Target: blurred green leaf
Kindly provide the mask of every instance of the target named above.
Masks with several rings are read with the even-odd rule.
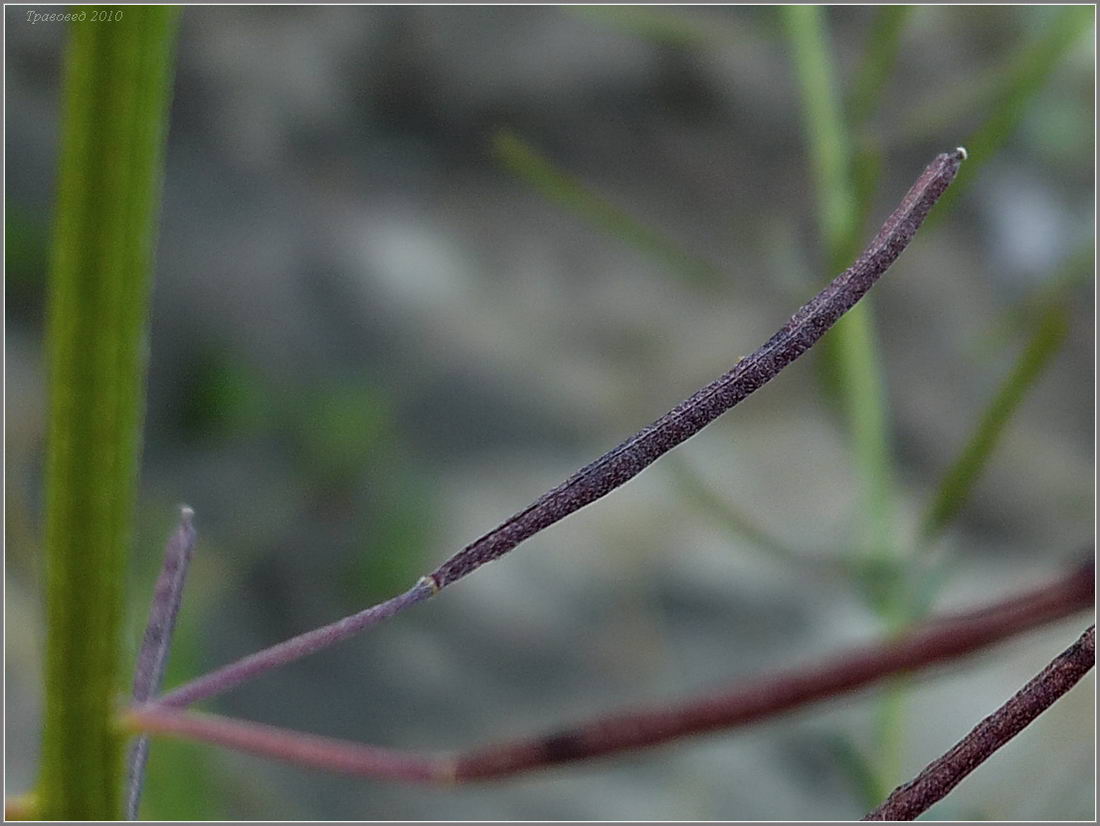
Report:
[[[228,346],[199,346],[196,350],[180,384],[179,400],[174,407],[179,430],[196,438],[208,436],[221,437],[237,436],[254,431],[270,420],[269,399],[260,375],[238,356],[237,351]]]
[[[909,6],[876,6],[866,49],[849,98],[848,111],[852,131],[856,133],[875,111],[895,64],[901,35],[913,7]],[[855,215],[848,246],[842,251],[838,250],[834,267],[844,267],[860,251],[862,239],[873,231],[868,226],[882,169],[882,153],[877,136],[859,138],[851,167]]]
[[[532,186],[548,199],[584,220],[645,253],[656,257],[693,281],[712,283],[720,279],[721,274],[718,268],[685,252],[675,243],[642,223],[594,192],[578,179],[560,170],[512,131],[501,129],[493,137],[493,148],[498,160],[509,170]]]
[[[908,18],[914,7],[901,5],[883,5],[874,8],[874,15],[860,67],[853,82],[848,108],[850,125],[853,131],[858,130],[872,115],[877,106],[883,90],[888,82],[897,58],[901,36]]]
[[[435,535],[437,507],[433,488],[428,481],[402,468],[378,469],[377,481],[372,483],[366,507],[360,509],[354,524],[359,537],[360,551],[351,557],[347,591],[349,600],[353,604],[386,598],[404,589],[429,567],[429,550]]]
[[[385,389],[369,381],[346,379],[324,383],[294,403],[296,413],[291,427],[299,447],[295,452],[302,478],[309,480],[315,518],[320,518],[339,532],[337,539],[355,550],[346,556],[347,569],[342,580],[350,604],[382,599],[408,587],[408,583],[421,574],[434,528],[435,505],[433,485],[416,473],[400,440],[401,432],[392,399]]]
[[[308,465],[307,470],[312,477],[331,481],[348,479],[369,472],[371,464],[378,465],[392,456],[391,441],[395,433],[393,408],[387,395],[373,384],[356,382],[334,382],[321,387],[304,398],[300,430],[304,459]]]
[[[1004,144],[1016,129],[1033,99],[1043,88],[1053,72],[1080,37],[1093,30],[1095,6],[1061,6],[1039,37],[1001,67],[1003,79],[997,87],[985,122],[962,142],[969,154],[967,162],[962,165],[954,183],[941,198],[936,209],[929,217],[930,221],[940,220],[969,187],[983,166]]]
[[[906,567],[901,559],[879,555],[874,556],[864,556],[850,560],[848,567],[852,574],[857,592],[865,604],[880,618],[888,622],[897,610],[898,595],[902,593],[905,586]]]
[[[858,798],[860,807],[868,811],[879,805],[884,800],[877,778],[875,765],[857,746],[850,737],[840,733],[835,733],[826,739],[826,746],[833,758],[834,764],[838,771],[846,778],[853,788]]]
[[[215,768],[210,744],[189,742],[160,737],[156,739],[151,749],[147,772],[146,788],[142,803],[141,820],[180,821],[198,821],[219,820],[224,817],[225,805],[221,802],[220,775]]]
[[[6,307],[9,319],[21,317],[37,319],[41,317],[41,307],[45,293],[46,283],[45,273],[47,264],[49,241],[49,233],[44,221],[36,220],[36,215],[22,206],[9,201],[5,205],[5,291]]]
[[[1028,391],[1037,381],[1065,340],[1068,330],[1068,311],[1060,302],[1047,307],[1040,318],[1036,328],[1015,366],[981,417],[965,447],[943,478],[921,524],[919,535],[921,542],[927,544],[937,537],[963,508],[1005,429]]]
[[[886,403],[880,364],[878,358],[879,347],[873,327],[872,307],[864,300],[838,323],[832,332],[837,350],[837,375],[844,392],[843,399],[853,438],[854,463],[860,484],[859,506],[862,523],[859,545],[865,557],[889,558],[896,553],[893,520],[895,509],[893,498],[894,480]]]
[[[1013,304],[994,322],[990,331],[983,336],[982,353],[993,354],[1012,344],[1019,336],[1019,331],[1030,327],[1034,319],[1041,317],[1050,305],[1069,301],[1071,293],[1093,283],[1095,268],[1095,242],[1090,238],[1069,256],[1056,272],[1026,296]]]
[[[942,136],[958,130],[958,122],[969,120],[975,112],[995,112],[1015,85],[1037,83],[1042,86],[1074,45],[1073,25],[1077,13],[1071,7],[1045,8],[1034,7],[1034,11],[1048,18],[1048,24],[1037,38],[1025,43],[998,63],[984,67],[966,78],[965,82],[937,89],[925,99],[917,101],[900,112],[896,126],[884,126],[886,133],[881,137],[884,143],[906,142],[911,145],[943,140]],[[1071,41],[1059,50],[1059,41],[1065,37],[1068,28]],[[1043,96],[1034,96],[1028,105],[1038,105]],[[1049,66],[1052,48],[1057,52],[1054,63]],[[966,145],[974,160],[973,143],[967,141]],[[1022,67],[1028,67],[1033,76],[1028,77]],[[1035,71],[1048,76],[1040,78],[1034,75]]]
[[[149,295],[171,85],[173,44],[178,8],[128,6],[122,19],[109,23],[73,22],[66,59],[62,132],[48,305],[49,413],[46,516],[47,612],[46,695],[38,799],[44,820],[112,820],[120,816],[123,785],[122,738],[114,724],[119,693],[128,681],[121,671],[121,632],[142,426]],[[98,7],[74,7],[74,13],[89,15]]]

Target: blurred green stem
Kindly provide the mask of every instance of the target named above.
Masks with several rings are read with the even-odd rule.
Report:
[[[1068,314],[1064,304],[1057,302],[1049,305],[1042,314],[1034,332],[1014,367],[984,412],[963,450],[945,475],[921,524],[919,540],[922,547],[927,547],[955,517],[964,506],[1008,423],[1025,396],[1062,345],[1068,332]]]
[[[579,179],[561,170],[547,158],[511,130],[501,129],[493,136],[493,150],[499,161],[514,174],[526,181],[548,199],[646,254],[654,256],[690,280],[700,283],[718,283],[722,278],[718,268],[686,251],[678,244],[635,218],[593,190]]]
[[[752,547],[764,552],[770,558],[783,560],[788,563],[803,566],[811,562],[806,556],[790,547],[769,533],[751,516],[717,493],[713,484],[679,457],[673,456],[667,461],[667,467],[675,477],[676,487],[689,502],[717,519],[734,537]]]
[[[113,723],[124,680],[120,672],[120,633],[143,416],[148,300],[170,91],[172,45],[178,11],[174,8],[129,6],[119,8],[75,7],[66,60],[62,134],[48,305],[49,408],[46,537],[47,615],[44,728],[37,798],[43,820],[108,820],[120,817],[123,785],[122,738]],[[92,15],[118,11],[122,19],[92,22]]]
[[[849,423],[860,490],[858,511],[861,519],[856,546],[861,558],[871,563],[893,558],[894,546],[892,531],[892,477],[886,407],[873,326],[871,304],[865,300],[846,315],[826,338],[826,356],[840,393]],[[845,133],[829,55],[823,8],[812,6],[785,6],[782,10],[787,27],[802,98],[808,149],[818,194],[818,214],[830,272],[843,270],[859,250],[859,222],[850,162],[851,152]]]
[[[797,77],[801,92],[808,147],[818,195],[821,232],[832,259],[851,234],[854,205],[849,172],[849,151],[836,94],[832,62],[829,58],[823,8],[814,6],[785,6],[782,10],[792,48]]]
[[[988,115],[979,128],[961,141],[970,154],[970,160],[960,171],[955,184],[943,197],[937,211],[930,218],[930,226],[948,214],[959,197],[965,193],[986,162],[993,157],[1015,131],[1031,102],[1042,89],[1074,43],[1094,28],[1095,7],[1090,5],[1077,6],[1063,6],[1052,12],[1052,19],[1039,37],[1003,64]]]
[[[884,383],[877,356],[872,303],[864,301],[844,317],[825,339],[824,364],[833,389],[839,393],[848,418],[859,488],[855,569],[884,574],[882,599],[871,602],[894,631],[891,620],[899,589],[893,572],[897,563],[894,536],[893,476]],[[806,132],[819,199],[820,228],[831,272],[845,268],[859,249],[862,224],[867,217],[878,174],[879,158],[873,147],[867,147],[857,158],[860,174],[854,177],[851,147],[846,136],[830,58],[823,9],[812,6],[787,6],[783,8],[802,96]],[[865,59],[852,109],[857,122],[869,117],[886,82],[905,14],[879,15],[875,29],[887,29],[886,43],[872,42]],[[879,713],[876,783],[880,786],[894,774],[890,767],[900,759],[903,692],[899,683],[892,683]]]
[[[858,130],[870,118],[877,107],[880,96],[890,77],[899,49],[900,38],[913,7],[902,5],[883,5],[875,8],[866,48],[855,80],[848,110],[851,129]]]

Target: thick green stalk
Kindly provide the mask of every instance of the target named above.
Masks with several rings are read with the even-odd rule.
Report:
[[[177,10],[169,7],[73,7],[64,83],[63,122],[48,305],[49,410],[46,519],[47,635],[45,718],[37,802],[43,819],[117,819],[121,813],[123,741],[114,724],[119,694],[126,682],[120,672],[121,619],[142,428],[149,292],[171,82],[171,60]]]

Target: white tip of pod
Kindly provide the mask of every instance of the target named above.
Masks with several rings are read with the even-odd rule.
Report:
[[[960,146],[956,148],[956,152],[960,154],[962,160],[966,160],[969,156],[965,147]]]

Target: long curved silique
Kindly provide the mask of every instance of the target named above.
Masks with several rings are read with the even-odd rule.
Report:
[[[859,301],[906,248],[930,210],[954,178],[967,153],[961,148],[937,156],[927,167],[858,259],[791,317],[788,323],[752,354],[740,360],[731,370],[706,386],[672,410],[589,465],[441,565],[429,578],[438,590],[515,548],[519,543],[624,484],[665,453],[686,440],[776,376],[784,368],[813,346],[836,321]]]
[[[530,537],[616,489],[759,388],[816,343],[839,318],[860,300],[905,249],[937,200],[951,183],[967,153],[960,148],[939,155],[929,164],[857,260],[797,312],[767,342],[724,374],[645,428],[583,468],[487,534],[464,548],[405,592],[372,607],[240,659],[178,688],[160,698],[162,704],[179,707],[223,692],[258,675],[339,642],[431,596],[484,564],[500,557]]]

